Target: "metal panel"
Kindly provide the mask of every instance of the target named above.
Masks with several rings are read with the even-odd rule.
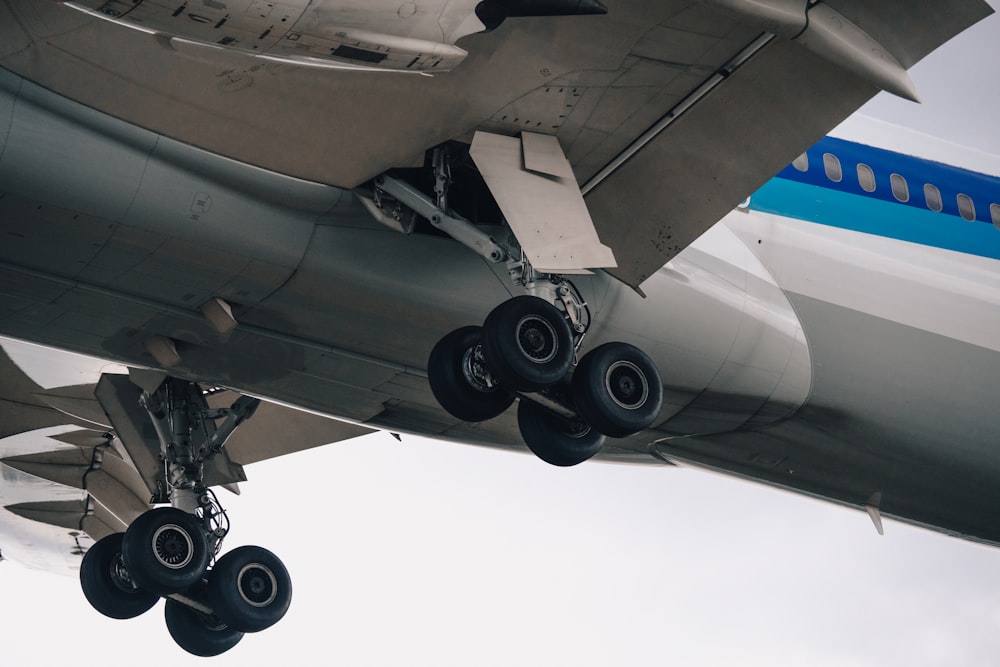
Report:
[[[565,179],[575,178],[572,168],[565,156],[557,138],[553,136],[529,132],[522,132],[521,136],[523,155],[524,169]]]
[[[351,188],[392,167],[420,166],[426,149],[450,139],[471,138],[471,132],[506,106],[546,84],[580,72],[617,72],[632,46],[653,25],[663,22],[691,3],[685,1],[635,0],[614,3],[607,16],[537,18],[510,20],[491,33],[471,35],[461,42],[469,54],[461,66],[446,74],[426,76],[317,70],[261,63],[248,57],[241,63],[214,64],[211,58],[190,58],[166,48],[152,36],[95,19],[81,29],[67,30],[80,24],[80,14],[56,3],[11,0],[33,31],[34,47],[3,57],[2,65],[86,104],[178,140],[252,164],[315,181]],[[25,35],[0,4],[0,43],[22,43]],[[664,110],[658,105],[652,116]]]
[[[328,418],[272,403],[262,402],[250,421],[236,430],[226,443],[225,450],[234,462],[244,465],[327,444],[338,442],[374,432],[372,429]],[[230,394],[218,394],[219,404],[228,406],[236,396]]]
[[[476,132],[470,153],[520,244],[534,267],[541,271],[556,273],[579,273],[588,269],[603,268],[616,266],[613,252],[600,241],[570,166],[555,138],[527,133],[520,139],[481,132]]]
[[[43,389],[22,372],[4,351],[0,348],[0,438],[15,434],[52,426],[79,423],[78,421],[46,405],[36,394]]]

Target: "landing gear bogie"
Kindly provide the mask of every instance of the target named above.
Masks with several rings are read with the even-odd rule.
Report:
[[[133,618],[147,611],[162,597],[166,597],[165,617],[168,629],[175,642],[187,652],[204,657],[217,655],[235,646],[247,632],[259,632],[280,621],[290,606],[292,586],[286,567],[272,552],[257,546],[239,547],[224,555],[209,570],[201,551],[207,539],[197,517],[175,508],[164,507],[148,511],[134,521],[127,532],[110,535],[97,542],[86,554],[81,565],[80,580],[85,595],[92,606],[106,616],[119,619]]]
[[[598,452],[605,437],[625,438],[652,426],[662,405],[662,382],[654,363],[642,350],[625,343],[604,343],[583,357],[571,377],[574,358],[589,324],[589,311],[568,282],[552,291],[564,297],[564,312],[545,299],[529,295],[515,297],[497,306],[486,319],[483,327],[462,327],[443,337],[433,350],[428,363],[428,376],[431,389],[441,406],[459,420],[477,422],[495,417],[507,409],[516,394],[520,399],[518,414],[519,429],[526,445],[544,461],[565,467],[588,459]]]
[[[158,441],[162,475],[157,479],[147,481],[155,504],[171,503],[169,507],[157,507],[138,516],[125,532],[98,541],[83,558],[80,576],[86,599],[101,613],[116,618],[132,618],[151,608],[160,597],[166,597],[165,618],[169,632],[179,646],[190,653],[204,657],[218,655],[235,646],[246,632],[260,631],[281,619],[290,604],[291,583],[284,565],[272,553],[258,547],[242,547],[219,559],[214,568],[208,569],[229,530],[229,519],[211,488],[205,482],[205,465],[221,453],[229,436],[255,412],[260,400],[242,395],[228,408],[211,408],[205,397],[215,391],[178,378],[165,378],[153,391],[144,389],[138,402],[148,415]],[[141,421],[131,424],[137,431],[145,428]]]

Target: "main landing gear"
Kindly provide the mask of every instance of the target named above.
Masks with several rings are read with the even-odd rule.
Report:
[[[644,352],[626,343],[605,343],[585,355],[573,371],[575,359],[590,324],[590,312],[574,285],[562,275],[535,270],[528,259],[531,255],[520,244],[536,241],[530,232],[537,219],[522,215],[521,235],[502,218],[502,205],[496,201],[506,241],[498,242],[482,224],[474,224],[449,205],[449,188],[454,184],[449,151],[470,155],[477,166],[487,163],[511,202],[510,182],[525,183],[523,172],[508,160],[511,138],[485,139],[478,157],[453,145],[434,148],[429,157],[430,174],[422,170],[410,175],[424,190],[409,182],[399,170],[374,178],[371,193],[358,193],[362,202],[377,220],[398,231],[412,233],[417,215],[491,263],[505,262],[512,281],[526,292],[495,307],[481,326],[466,326],[445,335],[432,350],[428,363],[428,382],[440,406],[462,421],[481,422],[500,415],[519,397],[518,419],[521,436],[532,451],[547,462],[561,466],[575,465],[597,454],[606,437],[624,438],[652,426],[662,404],[662,384],[656,367]],[[464,174],[459,191],[466,198],[488,205],[493,193],[490,181]],[[576,202],[586,209],[581,193],[569,193],[557,177],[548,191],[553,201]],[[566,230],[585,236],[591,220],[575,212],[560,222]],[[588,245],[588,260],[605,263],[607,247]],[[591,266],[572,266],[573,257],[563,256],[559,265],[569,272]],[[548,141],[548,158],[562,150]],[[432,176],[433,195],[425,191]],[[520,150],[531,152],[521,137]]]
[[[259,632],[278,622],[290,607],[291,583],[287,570],[276,556],[262,547],[241,546],[216,559],[228,529],[228,520],[213,492],[202,484],[206,461],[219,452],[228,436],[255,411],[259,401],[244,397],[227,409],[210,409],[198,384],[168,378],[153,394],[143,393],[141,404],[149,414],[161,444],[164,475],[161,497],[153,499],[172,506],[151,509],[134,520],[125,533],[112,534],[98,541],[84,556],[79,574],[84,594],[95,609],[110,618],[129,619],[145,613],[162,597],[166,598],[165,617],[168,631],[179,646],[193,655],[214,656],[231,649],[246,633]]]
[[[427,366],[430,386],[440,405],[458,419],[477,423],[500,415],[519,397],[518,427],[527,446],[541,459],[556,466],[571,466],[591,458],[600,450],[606,437],[624,438],[651,426],[662,404],[662,384],[656,367],[646,354],[630,344],[613,342],[601,345],[587,353],[573,370],[575,356],[589,322],[589,313],[571,284],[558,278],[549,282],[552,288],[536,292],[553,295],[552,302],[534,295],[517,296],[501,304],[490,313],[482,327],[462,327],[443,337],[433,349]]]

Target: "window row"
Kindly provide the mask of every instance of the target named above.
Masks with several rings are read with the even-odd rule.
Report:
[[[845,178],[839,157],[831,153],[824,153],[822,157],[825,174],[829,180],[839,183]],[[893,197],[901,202],[909,202],[911,196],[908,181],[901,175],[893,172],[888,179]],[[856,167],[856,173],[859,186],[866,192],[874,192],[876,188],[876,176],[871,167],[860,162]],[[945,208],[939,187],[926,182],[923,186],[923,194],[927,206],[931,211],[940,212]],[[976,221],[976,207],[971,197],[960,192],[956,197],[957,208],[961,217],[968,221]],[[808,155],[804,153],[792,162],[792,166],[801,173],[809,170]],[[989,207],[991,220],[996,227],[1000,230],[1000,204],[991,203]]]

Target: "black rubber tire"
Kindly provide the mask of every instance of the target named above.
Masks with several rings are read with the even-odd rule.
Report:
[[[196,517],[176,508],[165,507],[150,510],[139,516],[125,532],[122,549],[125,564],[132,579],[140,588],[163,596],[184,591],[201,581],[207,569],[211,555],[209,551],[206,536]]]
[[[154,606],[160,597],[141,589],[134,585],[124,566],[121,554],[123,533],[116,533],[107,536],[96,542],[85,554],[80,567],[80,580],[83,593],[93,608],[105,616],[117,619],[128,619],[138,617]]]
[[[481,422],[502,414],[514,402],[514,395],[497,386],[489,387],[466,374],[474,374],[474,349],[481,342],[482,327],[469,326],[457,329],[443,337],[432,350],[428,363],[428,379],[433,393],[439,404],[453,416],[467,422]]]
[[[292,590],[290,576],[280,559],[268,550],[255,546],[242,546],[222,556],[209,574],[207,596],[216,616],[230,627],[245,632],[259,632],[277,623],[286,613],[290,605]]]
[[[653,424],[662,406],[663,392],[661,378],[652,360],[641,350],[629,344],[613,342],[601,345],[583,356],[574,373],[572,380],[572,396],[579,415],[598,431],[610,437],[625,437],[644,430]]]
[[[525,295],[512,298],[496,307],[485,320],[482,335],[482,352],[488,368],[504,387],[511,391],[534,392],[555,384],[567,375],[572,365],[574,354],[572,332],[564,316],[556,307],[537,297]]]
[[[202,614],[172,599],[167,599],[165,605],[165,620],[168,631],[178,646],[197,657],[210,657],[219,655],[233,648],[243,638],[244,633],[230,628],[213,617]]]
[[[555,466],[566,467],[576,465],[591,458],[599,452],[604,442],[604,435],[598,432],[582,422],[574,425],[533,402],[523,399],[519,402],[518,413],[518,424],[523,439],[531,451],[542,460]]]

